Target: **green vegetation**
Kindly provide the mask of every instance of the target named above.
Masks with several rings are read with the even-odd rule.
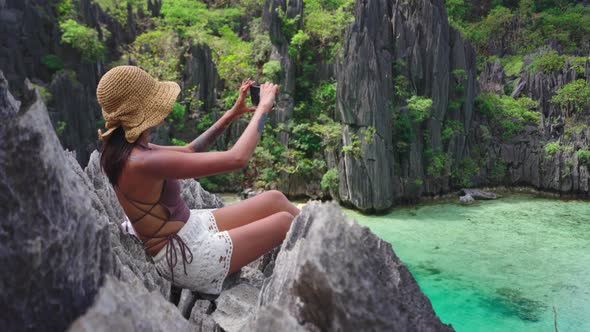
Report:
[[[56,55],[54,54],[47,54],[42,57],[41,61],[46,67],[52,71],[58,71],[63,69],[64,67],[62,60]]]
[[[180,146],[184,146],[188,143],[184,141],[176,138],[171,138],[171,141],[173,145]]]
[[[310,40],[310,36],[307,34],[302,30],[298,30],[298,31],[293,37],[289,46],[288,51],[289,55],[294,58],[298,58],[300,52],[305,43]]]
[[[63,22],[63,18],[68,17],[71,15],[73,9],[71,0],[60,0],[56,5],[56,9],[61,22],[62,20]]]
[[[368,144],[372,143],[377,132],[376,133],[376,128],[372,126],[367,126],[364,133],[365,142]]]
[[[394,128],[393,135],[395,144],[396,142],[397,151],[402,154],[409,152],[414,135],[412,127],[409,118],[406,114],[399,114],[399,113],[394,116]]]
[[[173,106],[170,113],[167,118],[169,122],[173,124],[176,129],[181,130],[184,128],[184,121],[186,110],[185,106],[181,105],[177,101]]]
[[[453,135],[459,134],[463,133],[464,129],[462,123],[459,121],[453,120],[450,120],[446,121],[441,134],[441,137],[444,144],[448,143],[448,142]]]
[[[415,122],[420,123],[426,120],[430,117],[431,113],[430,113],[432,105],[432,100],[428,98],[414,95],[408,101],[408,107],[410,114],[411,119]]]
[[[581,149],[576,152],[576,156],[580,162],[580,164],[590,169],[590,150],[588,149]]]
[[[477,175],[481,171],[476,161],[469,157],[464,157],[456,166],[454,162],[451,168],[451,177],[452,183],[460,187],[469,187],[473,186],[473,177]]]
[[[108,12],[118,20],[124,27],[127,23],[127,17],[128,13],[127,9],[127,5],[131,4],[133,11],[133,13],[137,13],[137,9],[141,8],[143,12],[147,12],[147,1],[143,0],[92,0],[96,3],[104,10]],[[164,0],[163,3],[165,3],[168,1]]]
[[[489,117],[499,135],[504,139],[508,139],[520,132],[525,125],[538,125],[540,117],[540,113],[530,110],[521,104],[529,105],[531,101],[527,100],[519,101],[509,96],[504,95],[500,96],[492,93],[481,93],[476,99],[476,105],[478,110]]]
[[[354,21],[353,11],[354,9],[354,0],[330,0],[326,1],[318,0],[304,0],[304,5],[305,15],[303,16],[304,26],[304,32],[310,36],[310,42],[321,52],[320,56],[325,59],[333,59],[334,56],[341,47],[342,37],[345,27]],[[287,39],[292,42],[292,38]]]
[[[53,97],[51,93],[48,89],[43,86],[35,84],[32,85],[39,91],[39,92],[41,99],[45,105],[47,105],[51,102]]]
[[[60,121],[62,120],[58,121],[57,122],[57,128],[55,128],[57,135],[59,136],[63,135],[64,132],[66,128],[67,124],[65,121]]]
[[[450,169],[451,161],[448,154],[440,151],[433,152],[432,149],[425,150],[425,154],[427,161],[427,174],[435,177],[448,176]]]
[[[564,55],[559,55],[553,50],[549,50],[544,54],[537,56],[527,68],[528,72],[541,72],[548,75],[562,70],[565,68],[565,64],[567,57]]]
[[[546,144],[544,148],[546,154],[546,158],[551,158],[559,151],[563,150],[563,145],[562,147],[559,141],[554,141],[556,142],[551,142]]]
[[[351,140],[350,144],[344,145],[342,147],[342,152],[345,153],[350,153],[356,159],[362,158],[361,142],[356,133],[355,133],[351,131],[349,135]]]
[[[584,106],[590,102],[590,88],[584,79],[578,79],[567,84],[557,91],[555,95],[552,97],[551,102],[558,105],[568,113],[569,110],[576,111],[580,111],[584,110]]]
[[[339,180],[339,176],[338,172],[336,168],[331,168],[323,175],[321,181],[320,186],[321,184],[321,189],[325,191],[331,190],[336,191],[338,190]]]
[[[273,60],[269,61],[263,65],[263,73],[269,81],[273,82],[277,82],[280,81],[282,74],[282,68],[280,62],[276,60]]]
[[[61,42],[69,45],[80,53],[84,61],[91,62],[96,61],[104,57],[106,49],[102,42],[99,40],[97,31],[84,25],[79,23],[72,19],[69,19],[59,24],[62,33]]]
[[[150,74],[160,80],[174,81],[178,80],[179,64],[179,53],[178,48],[179,40],[175,32],[168,30],[151,30],[137,37],[127,53],[129,57]]]
[[[566,1],[525,0],[521,1],[501,0],[493,1],[489,11],[485,12],[483,16],[478,16],[482,8],[477,2],[461,0],[450,0],[445,2],[448,11],[450,24],[458,29],[475,44],[478,54],[491,55],[494,49],[503,48],[511,55],[524,55],[529,51],[544,46],[547,40],[556,40],[567,53],[577,49],[585,53],[589,52],[590,14],[590,8],[574,2]]]

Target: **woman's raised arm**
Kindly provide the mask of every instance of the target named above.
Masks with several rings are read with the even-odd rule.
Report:
[[[147,151],[136,162],[137,170],[147,175],[159,178],[173,178],[180,179],[204,177],[227,172],[246,167],[249,159],[252,155],[262,133],[267,115],[272,109],[278,88],[275,84],[266,83],[261,86],[261,100],[259,105],[251,119],[249,124],[240,137],[230,150],[226,151],[201,152],[189,153],[164,149]]]
[[[255,111],[255,107],[250,107],[246,105],[246,99],[248,92],[248,90],[255,81],[248,79],[243,81],[240,87],[237,101],[230,110],[226,111],[221,118],[216,121],[209,129],[204,132],[191,142],[183,146],[163,146],[149,143],[153,149],[165,149],[183,152],[202,152],[207,151],[208,147],[215,141],[220,134],[224,132],[234,119],[247,112]]]

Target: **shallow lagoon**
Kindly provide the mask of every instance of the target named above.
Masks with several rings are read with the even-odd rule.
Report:
[[[556,310],[559,331],[590,331],[590,201],[566,201],[522,195],[513,195],[493,201],[479,201],[476,205],[462,206],[454,202],[430,204],[398,208],[384,216],[365,216],[353,210],[344,210],[347,214],[391,244],[397,254],[408,266],[422,289],[431,300],[435,311],[445,323],[451,323],[457,331],[554,331],[553,305]]]

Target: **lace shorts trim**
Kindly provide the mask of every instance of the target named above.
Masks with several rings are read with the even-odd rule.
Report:
[[[219,232],[214,216],[211,212],[216,209],[191,209],[189,218],[186,224],[177,233],[190,248],[193,254],[193,261],[186,264],[187,275],[184,271],[180,256],[178,263],[174,268],[174,285],[203,293],[218,295],[221,291],[222,285],[228,274],[233,248],[233,243],[227,231]],[[165,260],[166,247],[173,243],[178,246],[177,241],[167,243],[154,258],[157,270],[166,279],[171,280],[171,274]]]

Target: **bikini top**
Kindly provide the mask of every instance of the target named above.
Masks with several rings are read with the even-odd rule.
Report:
[[[148,214],[163,221],[160,226],[152,235],[140,234],[146,238],[143,242],[146,252],[151,248],[163,242],[159,241],[145,248],[145,243],[153,238],[160,238],[168,240],[169,244],[166,247],[166,260],[171,272],[172,280],[172,284],[174,279],[173,270],[178,261],[176,249],[172,240],[177,240],[182,255],[184,271],[186,275],[186,263],[191,263],[193,259],[193,255],[190,249],[176,233],[167,235],[157,235],[163,228],[168,221],[182,221],[186,223],[190,216],[190,210],[188,206],[181,196],[181,186],[179,180],[175,179],[164,179],[164,181],[159,199],[155,202],[144,202],[132,199],[124,193],[118,185],[116,186],[126,199],[137,209],[143,212],[143,215],[133,220],[129,219],[132,225],[139,221]],[[168,218],[165,219],[151,212],[158,203],[168,212]],[[148,205],[152,206],[147,210],[143,207],[136,204],[137,203]],[[151,150],[148,146],[138,142],[138,146]],[[186,249],[190,255],[190,260],[187,258]]]

